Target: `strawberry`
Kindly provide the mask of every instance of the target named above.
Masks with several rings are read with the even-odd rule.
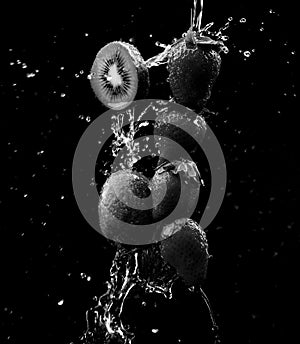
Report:
[[[178,275],[182,277],[186,285],[193,286],[197,284],[201,284],[206,277],[209,256],[208,251],[208,246],[205,232],[201,229],[199,225],[192,220],[183,218],[176,221],[164,227],[162,235],[165,239],[160,244],[162,256],[167,263],[176,268]]]
[[[202,109],[210,97],[212,88],[219,73],[221,64],[220,49],[220,44],[216,41],[204,36],[196,35],[194,41],[180,40],[174,45],[169,53],[168,67],[169,73],[169,77],[168,79],[173,96],[176,102],[198,111]]]

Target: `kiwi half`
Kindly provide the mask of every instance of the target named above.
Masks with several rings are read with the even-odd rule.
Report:
[[[139,51],[132,45],[128,43],[115,41],[104,46],[98,53],[93,64],[91,71],[91,85],[97,97],[106,107],[118,110],[126,107],[135,99],[141,99],[147,96],[149,88],[149,73],[145,63]]]

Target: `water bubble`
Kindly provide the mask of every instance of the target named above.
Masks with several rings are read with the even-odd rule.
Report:
[[[249,57],[251,56],[251,52],[249,51],[244,51],[243,55],[248,58]]]
[[[60,306],[63,305],[64,301],[64,299],[60,300],[57,304]]]
[[[240,23],[246,23],[246,18],[241,18],[240,21]]]

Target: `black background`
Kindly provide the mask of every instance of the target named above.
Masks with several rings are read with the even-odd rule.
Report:
[[[146,59],[160,52],[155,42],[169,43],[188,29],[192,1],[163,1],[136,2],[84,3],[70,6],[55,6],[49,3],[34,7],[12,5],[2,10],[1,33],[1,69],[0,80],[1,110],[0,121],[4,152],[2,187],[0,198],[1,220],[1,264],[0,343],[69,343],[85,331],[85,311],[94,304],[93,297],[103,293],[114,251],[101,236],[88,225],[78,210],[72,191],[71,172],[73,154],[80,137],[91,121],[105,111],[92,92],[87,77],[96,54],[103,45],[114,40],[131,41]],[[279,5],[260,2],[205,1],[203,23],[214,21],[217,28],[223,26],[229,17],[234,17],[227,31],[229,54],[223,56],[222,70],[214,88],[208,107],[217,113],[208,121],[222,145],[227,164],[228,176],[226,196],[220,212],[208,230],[211,259],[205,289],[216,312],[224,343],[296,343],[298,290],[297,277],[299,270],[299,229],[296,223],[296,199],[299,188],[298,138],[295,79],[296,12],[287,1]],[[194,333],[194,343],[201,343],[201,323],[197,325],[197,303],[187,298],[164,308],[165,326],[169,328],[177,311],[178,317],[174,331]],[[152,88],[149,97],[167,99],[169,95],[165,67],[150,70]],[[152,328],[153,317],[144,314],[146,323]],[[244,50],[252,53],[247,59],[243,54]]]

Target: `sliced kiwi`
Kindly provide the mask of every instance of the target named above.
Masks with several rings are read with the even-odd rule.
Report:
[[[104,46],[98,53],[92,67],[90,82],[91,80],[91,85],[97,97],[106,107],[118,110],[126,107],[135,99],[145,98],[147,96],[149,88],[149,72],[141,55],[137,49],[131,44],[122,42],[115,41]]]

